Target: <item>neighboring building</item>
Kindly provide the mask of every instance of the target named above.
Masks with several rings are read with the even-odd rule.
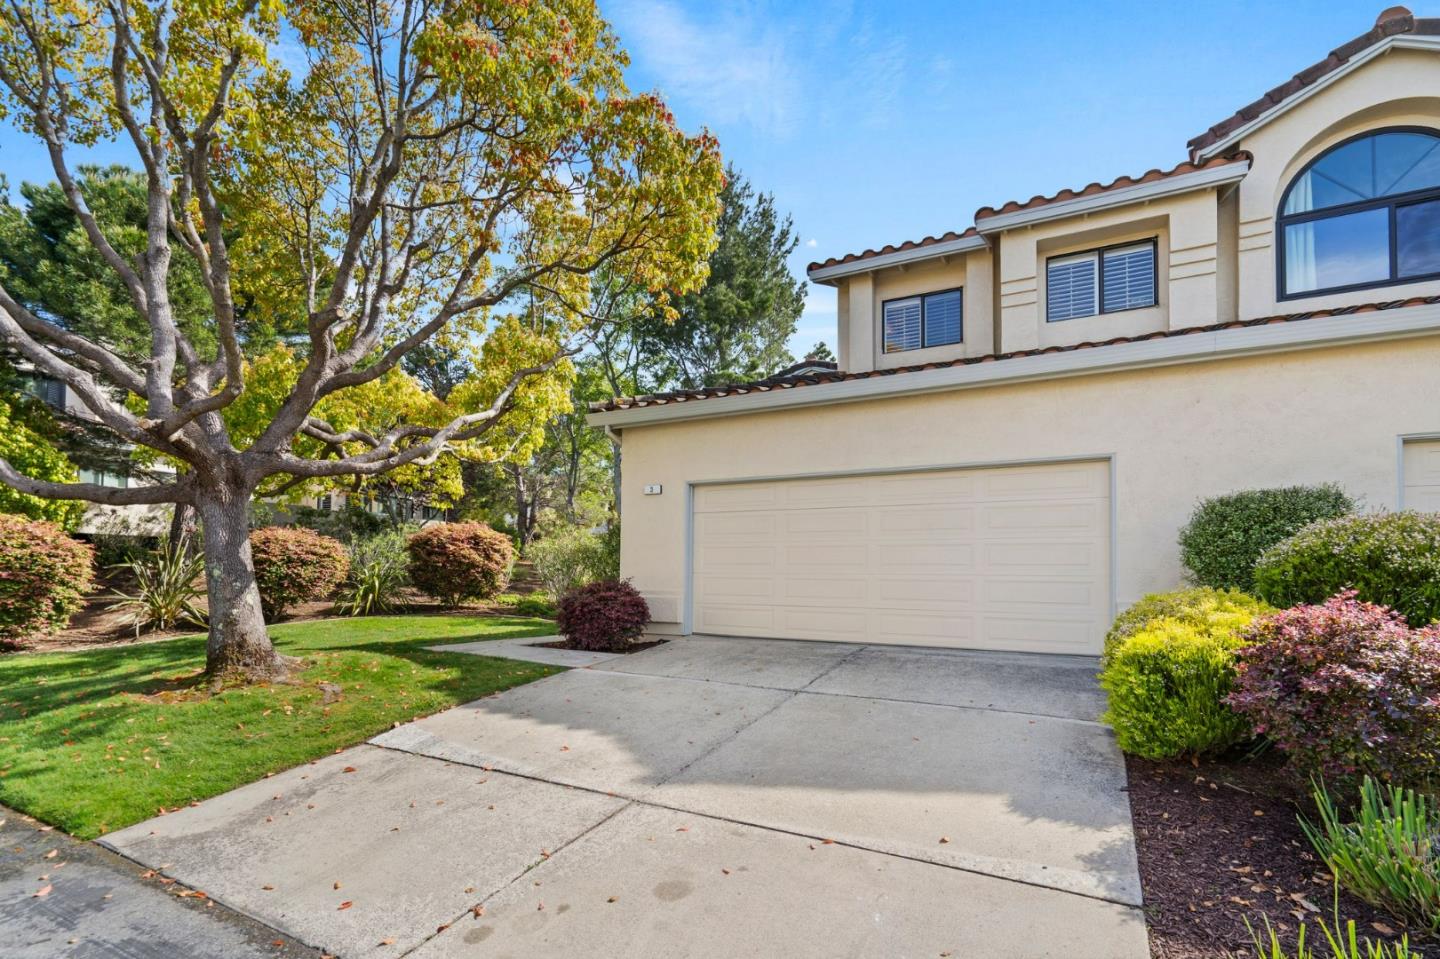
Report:
[[[1337,481],[1371,508],[1440,508],[1440,19],[1418,19],[1399,6],[1383,13],[1374,28],[1191,141],[1189,159],[1172,169],[978,210],[970,228],[811,264],[809,278],[838,291],[838,370],[811,367],[762,381],[597,403],[590,421],[619,435],[624,453],[622,569],[649,599],[657,631],[1096,654],[1115,609],[1182,581],[1175,536],[1199,498],[1243,488]]]

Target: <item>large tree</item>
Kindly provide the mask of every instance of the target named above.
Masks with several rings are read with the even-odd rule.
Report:
[[[478,444],[517,407],[553,391],[593,320],[588,277],[605,266],[649,291],[686,294],[704,280],[722,175],[714,138],[682,134],[657,96],[629,94],[620,76],[626,57],[590,0],[400,0],[300,0],[287,6],[250,0],[173,0],[135,5],[127,0],[9,0],[0,11],[0,109],[38,140],[87,242],[119,281],[149,335],[143,359],[31,309],[0,283],[0,339],[46,375],[61,380],[117,437],[182,464],[175,481],[124,489],[35,479],[0,459],[0,481],[29,495],[117,504],[192,503],[203,526],[210,618],[207,670],[214,677],[274,678],[289,670],[266,635],[247,539],[246,508],[257,489],[390,472]],[[410,353],[441,334],[483,347],[474,377],[372,429],[326,419],[349,391],[382,388]],[[106,234],[80,188],[72,158],[77,148],[112,138],[129,147],[145,180],[144,243],[133,255]],[[246,395],[249,371],[238,315],[242,288],[257,320],[305,331],[293,348],[291,374],[267,385],[259,419],[225,414]],[[169,278],[189,260],[203,285],[213,353],[180,321]]]
[[[786,261],[800,241],[790,217],[777,212],[772,194],[758,193],[734,167],[728,169],[718,230],[718,245],[709,257],[709,276],[704,286],[679,298],[674,304],[679,316],[673,323],[653,312],[637,337],[648,357],[659,388],[690,388],[760,378],[794,361],[786,347],[804,308],[805,282],[793,278]]]

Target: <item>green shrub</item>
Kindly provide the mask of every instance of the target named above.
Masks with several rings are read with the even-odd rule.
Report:
[[[1202,628],[1207,632],[1236,634],[1256,617],[1274,611],[1268,604],[1240,591],[1195,587],[1164,593],[1148,594],[1120,614],[1105,637],[1102,664],[1106,663],[1119,643],[1159,619],[1174,619]]]
[[[518,615],[554,619],[557,615],[557,606],[550,596],[544,593],[534,593],[520,598],[515,605],[515,611]]]
[[[301,527],[267,527],[252,531],[249,538],[263,611],[267,621],[274,621],[295,605],[324,598],[333,593],[347,575],[349,563],[344,547],[336,540]]]
[[[569,527],[556,530],[531,544],[527,554],[545,591],[554,596],[561,596],[582,585],[600,580],[618,578],[618,555],[612,563],[612,550],[609,544],[610,534],[597,535],[586,530]]]
[[[469,599],[488,599],[498,594],[508,583],[515,556],[510,538],[479,522],[437,523],[411,536],[408,542],[410,581],[423,592],[453,607]]]
[[[79,611],[93,582],[93,551],[91,547],[70,537],[57,524],[44,520],[32,520],[14,514],[0,514],[0,650],[18,648],[26,639],[47,635],[63,629],[72,615]]]
[[[1431,936],[1440,934],[1440,811],[1432,800],[1414,790],[1380,785],[1367,775],[1362,781],[1355,822],[1344,822],[1327,789],[1317,785],[1313,793],[1321,822],[1315,825],[1302,818],[1301,824],[1309,840],[1341,887]]]
[[[521,595],[513,592],[504,592],[498,594],[492,598],[491,602],[496,606],[513,609],[518,606],[522,599]]]
[[[336,610],[347,616],[370,615],[394,611],[399,604],[401,590],[409,583],[408,567],[407,536],[401,531],[387,531],[353,541],[348,548],[350,571],[340,589]]]
[[[197,603],[205,593],[203,554],[190,551],[188,540],[182,539],[174,549],[166,542],[115,567],[128,570],[136,583],[133,593],[115,589],[110,609],[129,611],[137,638],[143,629],[170,630],[184,621],[202,627],[207,623],[206,613]]]
[[[1160,618],[1118,643],[1101,673],[1100,681],[1108,696],[1108,709],[1103,719],[1114,727],[1118,744],[1125,751],[1152,760],[1219,752],[1249,737],[1249,725],[1224,703],[1233,683],[1236,637],[1224,631],[1216,632],[1178,619]]]
[[[1440,513],[1403,512],[1348,516],[1315,523],[1266,551],[1255,568],[1256,592],[1275,606],[1319,603],[1344,590],[1353,589],[1361,600],[1390,607],[1405,617],[1412,626],[1422,626],[1440,619]]]
[[[1314,521],[1346,515],[1357,507],[1353,499],[1336,485],[1324,484],[1237,492],[1200,501],[1179,536],[1182,562],[1198,585],[1222,589],[1252,590],[1254,565],[1264,551]]]

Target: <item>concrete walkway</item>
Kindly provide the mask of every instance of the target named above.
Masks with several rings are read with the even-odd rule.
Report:
[[[318,959],[321,954],[182,885],[166,880],[98,845],[77,840],[5,807],[0,807],[0,950],[5,959],[102,959],[176,959]]]
[[[1003,956],[1138,959],[1148,956],[1123,766],[1108,730],[1094,721],[1102,706],[1091,660],[735,639],[693,638],[567,672],[391,730],[354,749],[106,837],[112,847],[314,946],[345,957],[617,956]],[[521,644],[473,646],[524,657]]]

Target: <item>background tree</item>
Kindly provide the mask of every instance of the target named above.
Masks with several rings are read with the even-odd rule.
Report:
[[[807,354],[805,359],[811,359],[819,361],[832,362],[836,362],[836,357],[824,341],[819,341]]]
[[[518,411],[544,408],[569,379],[569,360],[592,325],[588,277],[606,265],[647,291],[686,293],[700,286],[711,250],[721,170],[714,138],[682,134],[658,96],[629,94],[620,76],[626,56],[590,0],[401,4],[300,0],[285,7],[249,0],[133,6],[126,0],[14,0],[0,10],[0,108],[41,142],[84,238],[118,280],[149,333],[144,360],[29,307],[0,282],[0,339],[45,375],[62,381],[117,437],[183,464],[175,481],[125,489],[35,479],[0,459],[0,481],[28,495],[119,504],[192,503],[203,525],[210,621],[207,668],[212,677],[273,678],[289,671],[265,631],[247,538],[247,506],[256,491],[343,477],[376,476],[474,446],[489,454],[487,433]],[[347,428],[323,416],[347,391],[403,383],[403,357],[443,332],[480,345],[480,367],[443,399],[414,404],[393,421]],[[145,181],[144,244],[135,255],[115,244],[87,202],[70,159],[75,147],[115,138],[133,150]],[[241,305],[275,328],[299,328],[293,376],[278,379],[243,438],[231,427],[247,419],[225,413],[249,392]],[[200,277],[213,356],[184,320],[170,281],[188,260]],[[282,40],[303,55],[304,67],[293,77],[269,54]]]
[[[722,195],[722,210],[717,230],[718,244],[709,257],[709,277],[703,287],[676,300],[677,319],[670,324],[652,313],[639,336],[660,388],[687,388],[758,379],[794,361],[785,347],[803,311],[806,285],[792,276],[786,261],[799,243],[791,217],[777,214],[772,194],[756,193],[743,176],[731,166]]]

